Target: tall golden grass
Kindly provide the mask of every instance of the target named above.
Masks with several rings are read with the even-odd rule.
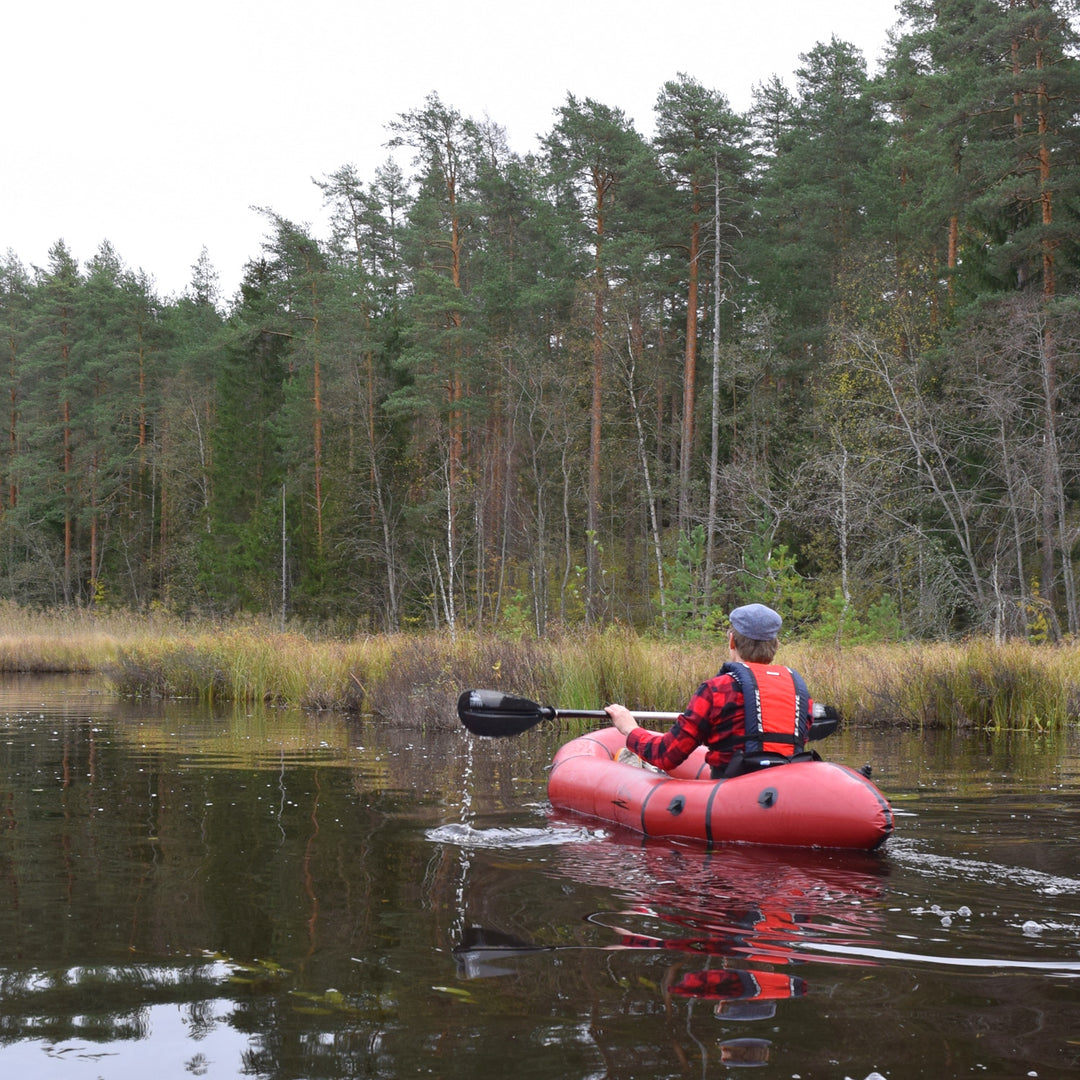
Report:
[[[79,612],[35,613],[0,604],[0,672],[96,672],[117,695],[265,703],[369,713],[404,724],[426,727],[456,727],[456,698],[464,688],[493,688],[565,709],[595,709],[617,700],[634,710],[680,710],[697,684],[715,672],[723,659],[719,641],[650,640],[624,629],[564,634],[537,642],[448,634],[362,636],[345,639],[278,631],[255,619],[193,625],[169,617]],[[1047,730],[1080,721],[1080,645],[1045,646],[975,640],[962,643],[893,644],[839,649],[795,642],[784,646],[777,659],[803,672],[815,699],[836,705],[849,724],[992,730]]]

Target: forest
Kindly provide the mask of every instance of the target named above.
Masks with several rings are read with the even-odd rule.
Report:
[[[757,599],[778,607],[790,635],[847,642],[982,637],[1052,642],[1080,636],[1080,4],[1073,0],[905,0],[878,73],[842,38],[814,46],[787,83],[777,76],[755,87],[748,112],[734,112],[725,94],[681,73],[657,89],[653,136],[641,135],[616,104],[567,95],[534,153],[515,153],[496,121],[470,119],[432,91],[418,108],[387,119],[387,161],[368,178],[348,164],[317,180],[328,214],[327,236],[263,207],[267,240],[248,262],[237,296],[225,298],[205,251],[183,295],[164,298],[106,242],[83,266],[58,239],[44,267],[26,267],[10,249],[0,265],[0,377],[7,433],[0,443],[0,597],[27,607],[165,611],[187,617],[248,615],[331,632],[474,631],[543,637],[564,628],[621,625],[664,636],[714,629],[732,605]]]

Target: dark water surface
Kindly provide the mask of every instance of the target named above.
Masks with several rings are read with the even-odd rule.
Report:
[[[619,1078],[757,1076],[790,1078],[1075,1077],[1080,1064],[1080,739],[1075,732],[1049,737],[840,734],[822,746],[829,758],[857,766],[868,760],[897,813],[897,833],[879,855],[657,845],[552,811],[545,801],[546,764],[565,732],[538,729],[511,740],[479,741],[460,732],[432,737],[372,723],[270,710],[212,715],[179,705],[117,703],[79,680],[23,681],[0,682],[0,1077],[85,1078],[250,1077]]]

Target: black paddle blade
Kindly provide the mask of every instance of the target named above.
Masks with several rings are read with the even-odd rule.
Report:
[[[840,722],[839,716],[825,719],[815,719],[810,729],[809,736],[809,741],[814,741],[822,739],[835,733],[839,726]]]
[[[841,718],[835,706],[815,703],[813,710],[813,721],[810,729],[809,740],[813,741],[824,738],[835,733],[840,726]]]
[[[555,718],[555,710],[549,707],[543,707],[529,700],[505,694],[495,690],[466,690],[460,696],[458,702],[458,714],[463,726],[473,734],[490,737],[506,737],[519,734],[547,719]]]

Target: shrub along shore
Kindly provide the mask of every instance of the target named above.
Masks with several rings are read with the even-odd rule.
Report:
[[[490,687],[565,709],[596,709],[618,700],[634,710],[680,710],[697,684],[715,671],[724,657],[718,639],[650,639],[622,628],[557,635],[540,641],[443,634],[359,636],[345,639],[279,631],[256,620],[194,625],[167,617],[77,612],[36,613],[0,607],[0,671],[11,673],[85,673],[101,677],[103,686],[119,696],[265,704],[360,713],[424,729],[457,727],[456,700],[463,688]],[[837,705],[848,724],[913,728],[1048,730],[1080,721],[1080,645],[1051,646],[977,639],[958,643],[910,643],[838,647],[796,642],[782,644],[778,660],[802,671],[816,700]]]

